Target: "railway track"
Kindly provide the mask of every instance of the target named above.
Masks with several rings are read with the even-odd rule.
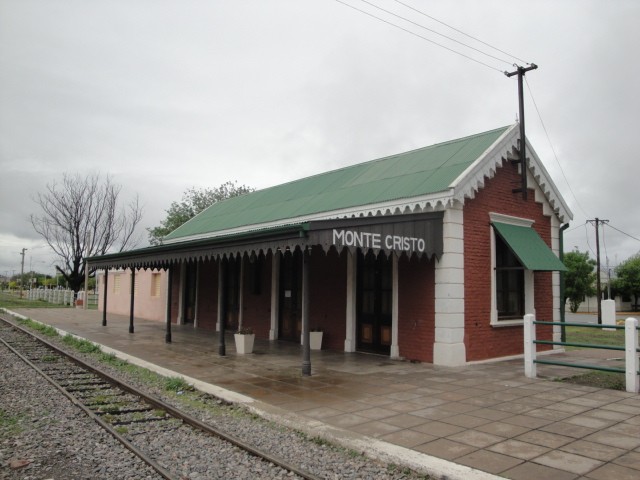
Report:
[[[37,336],[0,316],[0,341],[53,385],[98,424],[165,479],[180,479],[184,478],[178,471],[178,461],[172,453],[176,441],[188,441],[202,449],[208,460],[219,465],[236,462],[239,454],[244,465],[255,462],[255,466],[249,465],[249,470],[257,472],[263,478],[300,478],[313,480],[321,478],[289,462],[262,451],[183,412],[157,398],[153,397],[99,369],[86,363],[80,358],[61,350],[55,345]]]

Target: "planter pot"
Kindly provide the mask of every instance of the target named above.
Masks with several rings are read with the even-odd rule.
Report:
[[[322,342],[323,332],[310,332],[310,349],[313,350],[321,350]]]
[[[310,337],[310,349],[313,350],[321,350],[323,332],[319,331],[311,331],[310,333],[309,331]],[[300,344],[303,345],[303,336],[301,333],[300,340]]]
[[[236,346],[236,350],[238,354],[248,354],[252,353],[254,344],[255,334],[234,334],[235,342]]]

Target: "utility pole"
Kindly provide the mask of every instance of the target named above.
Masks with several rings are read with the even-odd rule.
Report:
[[[601,297],[601,275],[599,239],[599,225],[608,223],[610,220],[602,220],[596,217],[594,220],[587,220],[588,223],[595,224],[596,238],[596,257],[597,266],[596,264],[597,272],[597,304],[598,320],[598,324],[602,324]]]
[[[23,283],[24,269],[24,265],[25,253],[27,250],[26,248],[22,248],[21,255],[22,257],[21,262],[21,266],[20,287],[20,293],[19,297],[22,298],[23,296]]]
[[[518,76],[519,117],[520,134],[519,159],[512,162],[516,163],[520,163],[521,169],[521,183],[520,188],[514,189],[513,188],[512,193],[517,193],[521,192],[523,200],[527,201],[527,176],[526,153],[524,104],[523,87],[523,78],[526,72],[537,69],[539,67],[535,64],[531,63],[528,67],[516,66],[516,70],[513,72],[503,72],[507,77]]]

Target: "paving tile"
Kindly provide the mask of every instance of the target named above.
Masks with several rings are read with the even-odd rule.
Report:
[[[635,437],[608,431],[599,431],[583,438],[586,440],[602,444],[609,446],[613,446],[624,449],[631,450],[640,446],[640,437],[635,436]]]
[[[525,427],[518,426],[503,422],[493,422],[488,424],[476,427],[477,430],[507,438],[515,437],[524,433],[530,430],[529,428]]]
[[[565,445],[573,441],[573,438],[561,435],[536,430],[532,430],[514,438],[514,439],[550,448],[557,448],[563,445]]]
[[[412,428],[411,429],[416,431],[421,432],[438,437],[446,437],[465,430],[465,428],[458,426],[436,421],[432,421]]]
[[[603,429],[615,424],[617,421],[595,418],[586,414],[582,414],[567,418],[562,421],[569,424],[571,424],[595,429]]]
[[[497,421],[513,416],[511,413],[492,409],[490,408],[480,408],[467,413],[470,415],[490,420]]]
[[[475,406],[466,404],[459,402],[455,402],[451,401],[453,402],[448,402],[441,405],[440,404],[440,408],[446,411],[457,413],[467,413],[479,409]]]
[[[526,462],[506,471],[501,472],[501,476],[515,480],[540,480],[544,479],[555,480],[575,480],[578,476],[578,475],[565,471],[529,462]]]
[[[390,424],[378,421],[369,421],[369,422],[356,425],[350,428],[352,430],[361,434],[375,437],[377,438],[387,434],[399,431],[402,428],[394,426]]]
[[[535,406],[522,404],[515,402],[505,402],[495,405],[493,408],[497,410],[514,413],[514,415],[518,414],[522,414],[535,409]]]
[[[515,425],[522,426],[527,428],[534,429],[540,428],[554,422],[552,420],[544,419],[533,417],[526,415],[515,415],[504,419],[503,422]]]
[[[603,406],[602,409],[605,410],[615,411],[624,413],[628,413],[632,415],[640,415],[640,403],[636,406],[623,404],[621,403],[614,403]]]
[[[605,401],[593,399],[582,397],[575,397],[566,400],[566,403],[584,406],[594,408],[598,408],[613,402],[609,401]]]
[[[546,453],[550,450],[549,448],[513,439],[510,439],[491,446],[487,447],[488,450],[525,460],[530,460]]]
[[[610,461],[622,455],[626,450],[610,446],[603,448],[602,444],[600,444],[584,440],[578,440],[559,447],[560,450],[604,461]]]
[[[587,474],[586,477],[593,480],[638,480],[639,476],[638,470],[611,463],[609,463]]]
[[[624,421],[634,416],[635,415],[623,412],[618,412],[604,409],[600,408],[601,409],[595,409],[584,413],[585,416],[590,416],[596,418],[613,421],[620,422]]]
[[[408,401],[403,401],[401,402],[397,402],[386,405],[385,408],[388,408],[400,413],[406,413],[416,411],[424,408],[423,406],[417,403],[412,402]]]
[[[348,413],[343,414],[323,419],[325,423],[344,428],[347,428],[372,421],[369,418],[363,417],[356,414]]]
[[[391,443],[409,448],[411,448],[437,439],[437,437],[407,429],[380,436],[380,439],[385,441]]]
[[[443,422],[467,428],[472,428],[489,423],[491,421],[482,418],[470,416],[471,415],[460,414],[440,419]]]
[[[602,461],[571,453],[558,450],[554,450],[533,459],[534,462],[554,468],[571,472],[579,475],[583,475],[605,464]]]
[[[453,412],[445,411],[438,407],[430,407],[410,412],[411,414],[425,418],[435,420],[441,420],[448,417],[454,416],[456,414]]]
[[[624,466],[625,467],[634,469],[638,471],[638,477],[640,477],[640,452],[629,452],[615,459],[613,463]]]
[[[526,413],[526,415],[556,421],[560,421],[572,416],[574,414],[566,412],[563,412],[544,407],[532,410]]]
[[[386,418],[380,420],[382,421],[399,427],[405,428],[409,428],[421,425],[428,422],[428,420],[424,418],[408,414],[401,414]]]
[[[396,415],[397,413],[392,410],[378,407],[376,407],[363,410],[359,411],[357,414],[371,419],[378,420]]]
[[[606,429],[605,431],[613,432],[631,436],[640,437],[640,424],[636,425],[623,422],[612,426]]]
[[[566,423],[562,422],[556,422],[558,423],[553,423],[540,428],[541,431],[545,431],[551,433],[555,433],[576,438],[581,438],[591,434],[597,431],[596,429],[592,428],[579,426]]]
[[[440,438],[431,442],[416,446],[414,449],[421,452],[448,460],[452,460],[477,450],[475,447]]]
[[[454,462],[494,474],[498,474],[506,470],[510,469],[523,462],[522,460],[509,456],[498,453],[485,450],[479,450],[457,458]]]
[[[451,440],[469,445],[480,448],[484,448],[496,443],[503,441],[506,438],[472,429],[469,429],[446,437]]]
[[[343,412],[339,410],[333,408],[327,407],[318,407],[300,411],[299,413],[305,416],[310,417],[316,419],[322,420],[326,418],[343,414]]]

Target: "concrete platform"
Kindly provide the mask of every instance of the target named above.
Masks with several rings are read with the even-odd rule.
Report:
[[[190,326],[173,326],[173,343],[165,344],[164,323],[135,319],[135,334],[128,334],[128,317],[109,315],[107,327],[101,327],[101,312],[75,309],[21,309],[18,313],[100,344],[126,358],[166,374],[184,376],[198,387],[227,399],[240,402],[264,416],[389,461],[406,464],[435,475],[461,479],[505,477],[515,479],[640,479],[640,395],[524,377],[522,360],[508,360],[451,368],[397,361],[374,355],[321,351],[312,351],[312,377],[301,377],[302,352],[299,344],[256,340],[255,354],[237,356],[231,335],[227,340],[227,357],[217,356],[217,336],[213,332],[197,331]],[[539,365],[539,374],[550,378],[568,373],[569,369]],[[576,351],[561,355],[563,361],[581,361],[588,351]],[[599,353],[599,361],[609,364],[619,362],[614,353]]]

